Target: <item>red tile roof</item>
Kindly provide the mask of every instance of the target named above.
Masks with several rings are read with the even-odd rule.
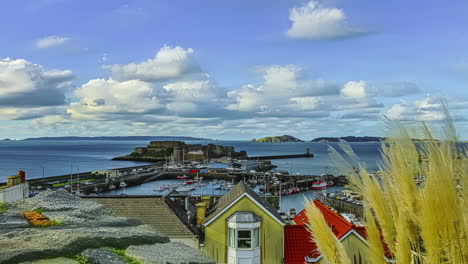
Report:
[[[311,240],[310,234],[307,230],[305,226],[308,222],[304,209],[293,218],[296,225],[285,226],[285,264],[297,264],[312,263],[310,262],[305,262],[305,257],[307,256],[312,259],[320,256],[320,252],[318,252],[316,245]],[[367,239],[367,234],[364,226],[355,226],[333,211],[318,200],[313,200],[314,204],[322,213],[327,223],[332,229],[333,233],[340,239],[346,234],[353,229],[364,238]],[[393,256],[389,250],[387,245],[383,240],[383,235],[381,238],[384,248],[386,258],[392,258]]]
[[[337,237],[339,239],[347,233],[353,228],[353,224],[350,223],[318,200],[313,200],[315,206],[320,210],[324,217],[327,223],[332,229],[333,232]],[[305,209],[298,214],[293,218],[294,222],[298,225],[304,225],[309,222],[305,214]]]
[[[285,258],[285,264],[302,264],[306,263],[304,258],[307,256],[314,258],[319,256],[320,254],[316,249],[316,245],[311,240],[310,234],[304,225],[286,225],[285,228],[284,244]]]

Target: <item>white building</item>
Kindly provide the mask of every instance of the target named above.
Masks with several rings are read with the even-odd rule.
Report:
[[[18,171],[18,175],[7,177],[7,185],[3,186],[0,186],[0,202],[11,202],[24,199],[29,197],[29,183],[25,181],[25,175],[24,171]]]

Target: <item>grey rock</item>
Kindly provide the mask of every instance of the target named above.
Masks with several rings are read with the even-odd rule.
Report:
[[[17,213],[28,210],[36,210],[38,209],[43,210],[43,214],[54,220],[60,221],[66,224],[79,223],[86,221],[96,220],[100,221],[107,218],[112,218],[112,210],[102,205],[90,200],[83,199],[68,192],[68,190],[60,189],[55,191],[44,191],[33,197],[18,202],[12,203],[11,211]]]
[[[48,259],[39,260],[33,261],[23,262],[20,264],[79,264],[79,262],[75,260],[61,257],[60,258]]]
[[[201,251],[178,242],[172,242],[164,244],[145,245],[139,246],[131,246],[126,249],[125,254],[134,258],[138,260],[144,264],[215,264],[215,262],[204,255]]]
[[[122,217],[114,217],[111,210],[91,200],[86,200],[71,194],[64,190],[46,191],[20,202],[10,204],[9,213],[0,215],[0,263],[12,264],[46,258],[71,257],[87,249],[107,247],[126,248],[131,245],[137,245],[169,242],[169,238],[155,231],[150,226],[142,225],[141,221]],[[65,225],[43,228],[30,228],[20,214],[23,210],[42,209],[44,214],[52,220],[61,221]]]
[[[148,226],[144,225],[129,227],[113,227],[81,228],[65,229],[61,227],[37,228],[30,228],[22,230],[16,230],[0,234],[0,247],[3,251],[0,255],[0,263],[6,263],[10,264],[44,258],[51,258],[65,256],[72,256],[79,253],[88,248],[110,247],[125,248],[131,245],[135,245],[159,243],[165,243],[169,241],[169,238],[154,231]]]
[[[106,249],[87,249],[80,254],[80,255],[86,258],[90,263],[95,264],[126,264],[126,263],[122,257],[115,253]]]
[[[2,232],[5,230],[17,228],[22,228],[29,227],[29,225],[25,219],[18,213],[6,213],[4,214],[0,214],[0,232]]]

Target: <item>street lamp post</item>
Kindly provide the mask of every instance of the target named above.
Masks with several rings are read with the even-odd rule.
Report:
[[[71,194],[73,190],[72,186],[73,178],[73,170],[72,161],[70,161],[70,170],[71,168],[70,175],[70,192]]]

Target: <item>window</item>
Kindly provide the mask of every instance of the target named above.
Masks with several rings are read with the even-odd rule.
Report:
[[[236,238],[235,237],[235,229],[231,228],[229,228],[228,233],[229,231],[228,236],[228,245],[230,248],[234,248],[236,247],[235,242]]]
[[[238,243],[238,248],[250,248],[252,247],[251,230],[238,230],[238,239],[237,237]]]
[[[259,247],[259,228],[255,228],[253,231],[252,242],[252,247],[255,248]]]

